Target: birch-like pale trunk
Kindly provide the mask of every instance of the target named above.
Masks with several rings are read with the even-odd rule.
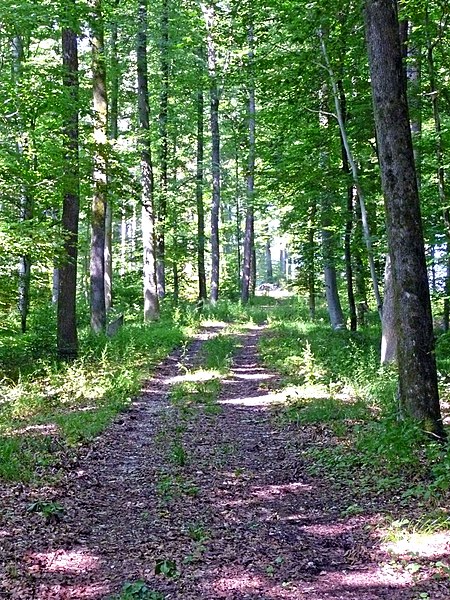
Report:
[[[154,196],[154,180],[150,136],[149,111],[149,99],[147,65],[147,29],[148,23],[147,0],[139,0],[139,13],[138,18],[139,28],[137,38],[137,64],[138,86],[138,113],[140,130],[139,135],[139,142],[141,157],[141,179],[143,262],[144,322],[158,320],[160,313],[156,277],[156,250]]]
[[[108,112],[106,71],[104,41],[104,31],[102,5],[102,0],[94,0],[92,7],[92,38],[91,42],[92,56],[94,145],[93,190],[94,189],[91,212],[91,242],[90,275],[91,325],[94,332],[98,333],[105,330],[106,324],[105,283],[105,215],[107,200],[107,142]]]
[[[256,132],[255,115],[256,111],[255,98],[255,89],[253,75],[254,50],[253,46],[254,42],[253,27],[250,25],[248,36],[249,47],[248,58],[249,83],[248,96],[248,149],[249,147],[247,178],[247,207],[245,223],[244,245],[243,250],[243,269],[241,291],[241,299],[243,303],[248,303],[251,292],[252,276],[253,274],[253,289],[256,285],[256,261],[254,249],[254,190],[255,174]]]
[[[220,138],[219,115],[219,88],[217,78],[217,68],[216,45],[213,32],[216,20],[214,2],[209,2],[201,5],[207,32],[207,58],[210,87],[210,119],[212,151],[211,149],[212,192],[211,215],[211,280],[210,299],[213,304],[217,302],[219,297],[220,263],[220,251],[219,228],[221,185]]]

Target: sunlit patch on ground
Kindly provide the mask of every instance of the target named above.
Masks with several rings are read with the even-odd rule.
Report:
[[[450,561],[450,531],[436,533],[404,533],[399,540],[388,542],[382,545],[382,549],[397,556],[408,555],[417,557],[442,559],[443,557]]]
[[[276,485],[271,485],[263,487],[259,487],[252,490],[252,495],[262,500],[270,500],[288,493],[293,494],[291,493],[297,494],[303,492],[311,491],[313,488],[309,485],[298,482],[293,483]]]
[[[91,571],[97,569],[99,565],[100,559],[96,556],[84,549],[68,551],[61,549],[42,553],[36,553],[28,555],[28,560],[30,564],[29,569],[32,572],[38,571],[76,573],[83,573],[86,571]]]
[[[40,436],[49,436],[58,434],[59,428],[56,424],[52,423],[47,424],[33,425],[24,426],[26,427],[12,429],[4,434],[7,436],[14,436],[18,435],[23,436],[29,435]]]
[[[183,374],[185,375],[179,375],[165,379],[162,383],[169,385],[188,382],[197,382],[210,381],[221,377],[221,375],[218,371],[212,370],[205,370],[199,369],[194,372]]]

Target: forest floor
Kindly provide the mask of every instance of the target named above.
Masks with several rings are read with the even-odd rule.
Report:
[[[450,598],[449,577],[436,577],[436,565],[448,558],[450,536],[434,537],[421,554],[394,553],[380,535],[380,524],[388,510],[396,511],[394,499],[377,495],[362,511],[354,482],[309,476],[302,460],[302,447],[327,443],[320,427],[282,425],[273,408],[281,399],[278,375],[265,369],[258,357],[257,343],[265,328],[255,326],[233,334],[239,343],[227,374],[222,379],[215,402],[176,402],[170,399],[171,389],[187,380],[195,387],[206,376],[202,366],[202,346],[221,329],[218,325],[207,327],[187,348],[174,351],[159,367],[129,411],[119,416],[108,430],[78,456],[67,457],[64,476],[42,486],[5,485],[1,491],[0,534],[0,598],[31,600],[96,600],[110,598],[129,600],[249,600],[304,599],[313,600],[437,599]]]

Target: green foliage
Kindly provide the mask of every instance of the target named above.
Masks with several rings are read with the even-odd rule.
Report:
[[[157,591],[150,589],[146,583],[142,579],[134,582],[126,582],[123,586],[120,594],[114,596],[109,600],[164,600],[164,595]]]
[[[60,503],[52,501],[44,501],[38,500],[28,505],[27,512],[32,513],[40,513],[45,519],[47,523],[56,521],[60,520],[64,513],[64,508]]]

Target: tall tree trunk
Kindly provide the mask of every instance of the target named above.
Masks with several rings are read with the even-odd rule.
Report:
[[[353,284],[353,274],[351,245],[353,225],[353,219],[354,209],[353,205],[354,189],[354,185],[347,185],[347,210],[345,231],[344,244],[345,267],[346,273],[347,293],[350,317],[350,327],[351,331],[357,331],[357,322],[356,305]],[[344,127],[346,127],[347,113],[346,98],[341,79],[337,83]],[[347,179],[351,172],[347,154],[343,138],[341,133],[342,170],[347,177]]]
[[[117,45],[118,37],[118,27],[117,20],[114,20],[111,26],[111,38],[110,42],[111,64],[111,81],[109,134],[113,145],[118,139],[119,92],[120,69],[118,58],[118,49]],[[110,196],[106,205],[105,218],[105,308],[107,312],[112,308],[113,264],[112,244],[113,236],[113,204]],[[115,0],[116,8],[119,0]],[[110,178],[110,173],[107,177]]]
[[[213,304],[217,302],[219,297],[220,261],[219,230],[220,202],[220,182],[221,178],[220,147],[219,110],[219,91],[217,79],[217,66],[215,42],[213,32],[215,21],[215,13],[214,2],[210,2],[202,6],[207,32],[207,55],[210,86],[210,110],[212,149],[211,153],[212,161],[212,194],[211,217],[211,282],[210,299]]]
[[[254,54],[253,41],[254,43],[253,27],[250,25],[248,35],[249,48],[248,59],[249,82],[248,97],[248,141],[249,147],[247,181],[247,211],[246,215],[243,260],[243,270],[241,292],[241,299],[243,303],[247,303],[249,299],[252,273],[252,257],[253,259],[253,273],[256,273],[256,261],[254,257],[254,184],[256,143],[255,136],[255,114],[256,110],[255,101],[255,90],[253,76],[253,68]],[[255,285],[256,287],[256,276],[254,276]]]
[[[25,334],[27,327],[27,321],[29,309],[30,297],[31,267],[31,259],[29,255],[25,254],[20,257],[18,269],[18,309],[21,320],[21,331]],[[24,60],[23,38],[17,34],[12,41],[13,70],[14,81],[17,88],[22,75],[22,64]],[[22,222],[32,218],[33,210],[32,201],[27,186],[23,186],[20,198],[20,213],[19,217]],[[22,119],[21,108],[18,109],[19,127],[19,132],[17,146],[17,152],[19,156],[23,157],[25,149],[22,140],[24,126]]]
[[[432,319],[419,200],[406,94],[406,83],[403,72],[398,19],[395,5],[389,0],[366,0],[365,7],[366,30],[377,137],[379,150],[382,182],[386,209],[388,243],[391,261],[394,293],[394,314],[397,337],[397,357],[399,376],[399,392],[401,407],[406,413],[420,422],[425,431],[442,439],[445,437],[439,402]]]
[[[316,267],[316,263],[315,259],[316,253],[315,235],[316,229],[316,218],[317,206],[315,201],[313,200],[310,208],[308,220],[307,245],[306,252],[307,278],[308,292],[308,300],[309,314],[311,319],[314,320],[316,313],[316,293],[315,289]]]
[[[383,307],[382,330],[381,353],[381,364],[389,364],[395,362],[397,350],[397,343],[395,323],[394,302],[394,290],[392,276],[391,261],[388,253],[386,257],[384,280],[384,296]]]
[[[204,99],[203,90],[200,88],[197,93],[197,137],[196,192],[197,216],[197,255],[198,277],[199,300],[203,302],[207,299],[205,259],[205,217],[203,196],[204,176]],[[204,59],[202,50],[200,50],[199,55],[201,74],[203,76],[203,63]]]
[[[265,252],[266,274],[266,281],[270,283],[273,283],[273,273],[272,260],[271,247],[270,238],[267,238],[265,246]]]
[[[143,256],[144,290],[144,318],[145,322],[159,319],[159,303],[156,279],[156,251],[155,228],[154,195],[154,181],[151,151],[149,115],[149,99],[147,65],[147,28],[148,24],[147,7],[147,0],[139,0],[139,29],[137,39],[138,106],[138,111],[140,130],[139,142],[141,153],[142,216]]]
[[[437,87],[434,60],[433,45],[430,36],[430,25],[428,11],[426,9],[427,51],[427,57],[429,81],[430,88],[429,95],[431,97],[435,132],[435,154],[437,165],[437,177],[439,198],[442,206],[447,248],[445,292],[443,322],[444,330],[448,332],[450,323],[450,257],[448,253],[450,246],[450,209],[448,205],[446,185],[446,176],[444,162],[444,150],[440,109],[439,102],[439,91]]]
[[[94,191],[91,214],[91,249],[90,272],[91,298],[91,326],[95,334],[104,331],[106,324],[105,287],[105,214],[107,199],[107,122],[108,111],[105,54],[104,43],[104,29],[102,7],[102,0],[93,0],[92,29],[92,65],[93,87],[93,101],[94,151],[93,185]]]
[[[161,26],[160,57],[161,81],[160,104],[159,121],[160,143],[160,183],[158,209],[156,224],[156,228],[157,240],[156,244],[157,250],[157,282],[158,294],[160,298],[164,298],[166,291],[166,279],[165,275],[166,263],[166,251],[165,234],[167,215],[168,185],[168,160],[169,152],[168,129],[169,78],[170,67],[169,58],[169,0],[162,0],[161,15]]]
[[[65,235],[64,244],[66,260],[58,269],[59,277],[59,289],[57,301],[57,340],[58,356],[62,359],[71,359],[76,357],[78,352],[78,344],[76,314],[77,266],[78,243],[79,199],[79,120],[78,105],[79,85],[78,72],[77,19],[70,15],[74,15],[76,10],[76,0],[71,0],[70,8],[73,12],[69,14],[69,21],[62,32],[63,76],[63,85],[70,100],[67,104],[67,112],[65,116],[65,134],[66,159],[67,165],[64,186],[62,220],[62,228]]]
[[[365,196],[361,185],[357,166],[352,153],[348,140],[344,117],[341,104],[341,100],[337,82],[330,64],[323,36],[324,35],[320,34],[322,53],[324,57],[325,64],[329,74],[332,87],[337,119],[341,135],[341,138],[352,174],[354,185],[357,191],[360,204],[364,236],[366,245],[371,275],[374,294],[380,319],[382,318],[382,300],[379,290],[377,274],[375,264],[370,230],[365,202]]]

